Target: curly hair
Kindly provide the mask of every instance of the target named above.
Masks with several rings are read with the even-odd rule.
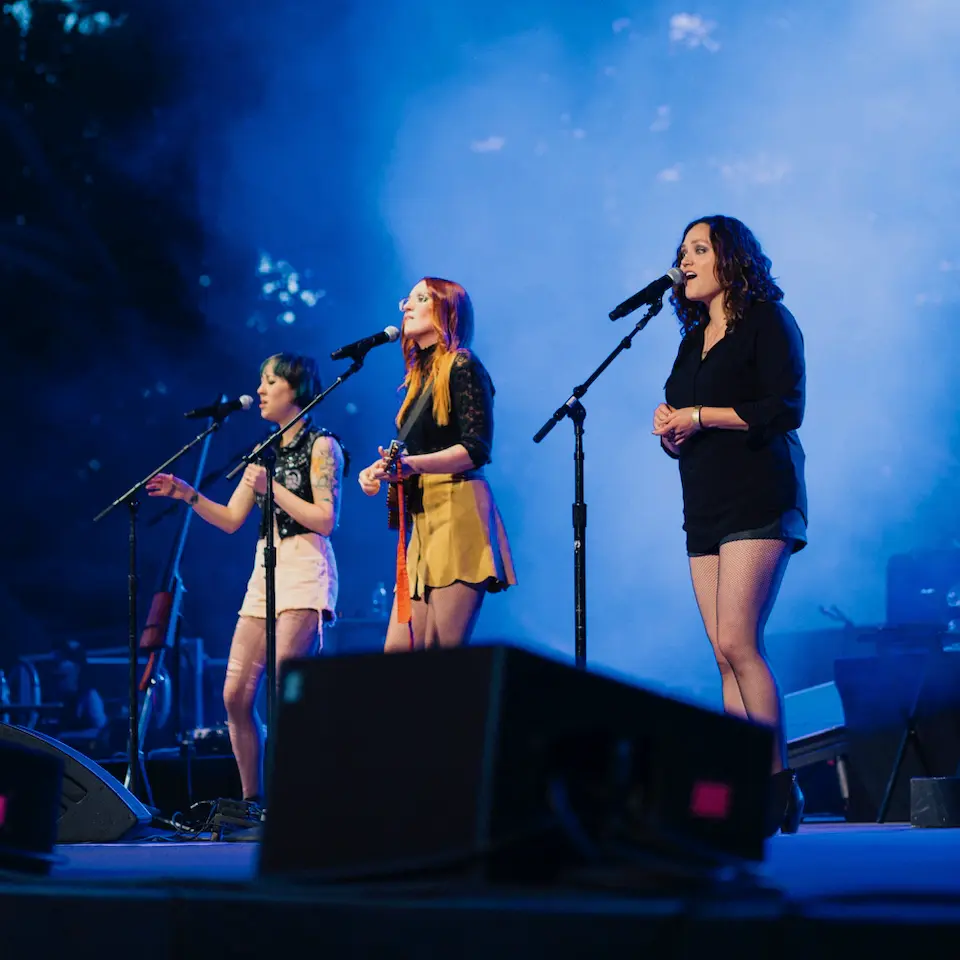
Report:
[[[757,239],[748,227],[737,219],[722,215],[711,215],[694,220],[683,229],[682,238],[696,225],[703,223],[710,228],[710,240],[716,256],[716,275],[723,291],[725,309],[728,317],[727,332],[731,332],[751,304],[758,301],[774,302],[782,300],[783,292],[770,273],[771,261],[764,253]],[[687,300],[683,286],[675,286],[670,297],[684,336],[701,324],[708,322],[708,308],[704,303]],[[680,266],[681,254],[678,246],[675,265]]]

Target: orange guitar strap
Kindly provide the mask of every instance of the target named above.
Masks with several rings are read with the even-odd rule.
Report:
[[[399,524],[397,555],[396,580],[397,612],[399,623],[410,623],[411,617],[411,604],[409,578],[407,569],[405,492],[402,480],[398,480],[396,485],[398,502]],[[398,478],[402,477],[402,464],[398,461],[396,466]]]
[[[398,622],[408,624],[411,651],[415,647],[413,630],[411,622],[412,618],[409,578],[407,569],[405,492],[402,480],[402,467],[399,456],[396,465],[398,481],[396,485],[399,516],[399,528],[397,554],[396,589]],[[397,439],[401,444],[405,440],[414,424],[419,418],[432,398],[434,383],[431,379],[417,400],[412,410],[405,420]]]

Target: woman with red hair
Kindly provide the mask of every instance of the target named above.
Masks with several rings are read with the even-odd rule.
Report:
[[[484,597],[516,583],[508,539],[482,468],[492,459],[494,387],[485,368],[469,349],[474,329],[472,302],[463,287],[451,281],[427,277],[418,282],[400,305],[403,314],[402,345],[405,361],[405,395],[395,422],[405,437],[405,447],[392,469],[382,448],[380,458],[360,473],[359,482],[366,495],[377,495],[383,481],[395,483],[404,509],[400,511],[401,537],[408,522],[411,530],[404,563],[401,543],[397,591],[385,641],[385,651],[458,646],[470,640]]]

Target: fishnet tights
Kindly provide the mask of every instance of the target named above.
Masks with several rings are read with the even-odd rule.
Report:
[[[266,619],[242,616],[238,620],[231,645],[224,686],[224,699],[232,748],[238,766],[244,798],[263,796],[262,775],[262,727],[255,708],[256,699],[265,673],[266,649]],[[316,610],[290,610],[277,615],[276,642],[277,676],[280,664],[289,658],[311,655],[318,647],[318,615]]]
[[[764,629],[779,590],[791,552],[791,543],[779,540],[740,540],[721,545],[719,556],[690,557],[691,576],[699,609],[720,670],[724,710],[774,727],[775,735],[773,772],[786,766],[786,747],[782,719],[782,702],[777,682],[765,657],[763,641]]]
[[[486,591],[482,584],[470,584],[458,581],[448,586],[428,589],[426,600],[416,599],[411,601],[412,615],[410,624],[402,624],[397,621],[396,600],[392,611],[384,647],[385,652],[401,652],[410,650],[411,627],[413,633],[415,649],[456,647],[468,642],[475,626]]]

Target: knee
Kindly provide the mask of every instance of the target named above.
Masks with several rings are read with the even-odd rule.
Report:
[[[725,661],[728,669],[734,669],[758,656],[758,650],[755,637],[742,629],[732,627],[725,629],[721,626],[717,639],[718,662]],[[720,668],[723,673],[724,667],[721,662]]]
[[[254,697],[248,686],[228,678],[223,688],[223,700],[228,718],[232,720],[244,719],[252,716],[254,707]]]

